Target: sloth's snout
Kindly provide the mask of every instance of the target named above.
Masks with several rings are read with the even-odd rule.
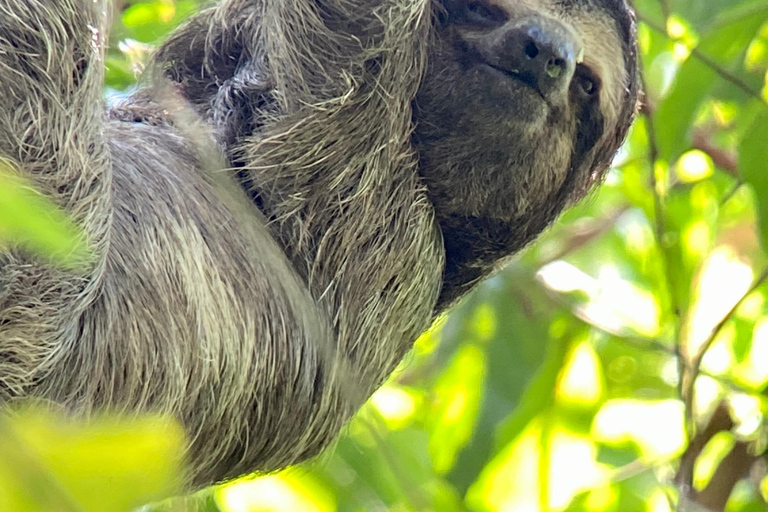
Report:
[[[485,35],[488,40],[485,45],[484,57],[490,65],[509,74],[535,88],[551,104],[561,103],[565,98],[576,66],[577,50],[577,40],[560,22],[540,17],[535,17],[513,23],[508,23]]]

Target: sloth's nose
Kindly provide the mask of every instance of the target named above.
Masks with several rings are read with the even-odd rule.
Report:
[[[545,99],[551,103],[557,103],[565,97],[575,69],[577,41],[570,31],[557,21],[543,18],[534,18],[513,26],[500,27],[497,31],[493,50],[495,59],[494,66],[512,75],[538,90]]]

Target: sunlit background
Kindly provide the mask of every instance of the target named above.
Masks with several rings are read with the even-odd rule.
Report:
[[[738,483],[725,489],[728,512],[767,511],[768,485],[764,460],[768,338],[765,237],[768,214],[768,4],[763,0],[637,0],[646,94],[641,114],[604,185],[586,201],[572,209],[536,243],[423,335],[387,384],[377,391],[330,451],[312,463],[272,475],[247,478],[200,494],[197,505],[211,512],[474,511],[524,512],[569,511],[668,512],[686,499],[686,478],[693,484],[692,501],[714,489],[712,482],[738,469]],[[200,1],[119,1],[108,62],[107,96],[118,96],[129,90],[148,53],[177,23],[200,8]],[[728,425],[703,435],[723,413]],[[193,506],[187,501],[161,505],[174,511]],[[4,496],[0,461],[0,501]]]

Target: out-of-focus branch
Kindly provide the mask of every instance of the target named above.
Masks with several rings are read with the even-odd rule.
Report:
[[[606,215],[592,220],[588,223],[578,228],[573,229],[561,244],[559,250],[553,255],[547,257],[537,264],[541,267],[561,259],[587,245],[613,228],[616,222],[625,212],[629,210],[629,205],[625,205],[610,211]]]
[[[736,484],[748,474],[750,470],[760,458],[749,451],[749,443],[742,441],[737,441],[731,450],[720,463],[706,487],[701,492],[693,488],[693,474],[696,461],[712,438],[720,432],[728,432],[735,426],[725,403],[721,402],[716,409],[706,426],[693,437],[681,459],[680,467],[674,481],[680,489],[679,510],[691,512],[695,511],[708,512],[723,512],[727,502]]]
[[[692,137],[691,148],[700,150],[705,153],[712,159],[713,163],[734,177],[739,178],[738,167],[738,162],[737,155],[716,146],[711,140],[710,135],[703,130],[695,130]]]
[[[715,512],[724,511],[727,502],[736,484],[749,473],[751,468],[759,458],[749,452],[749,444],[742,441],[737,441],[732,449],[719,465],[707,486],[702,491],[694,493],[693,500],[706,509]]]
[[[698,458],[705,447],[716,434],[723,431],[730,431],[734,425],[725,403],[720,403],[715,410],[706,426],[697,432],[690,441],[686,450],[680,460],[680,466],[674,480],[677,485],[681,488],[681,495],[687,495],[693,492],[693,478],[695,462]]]
[[[693,132],[691,142],[691,149],[696,149],[704,153],[710,157],[715,165],[728,174],[733,176],[739,179],[738,164],[738,158],[736,154],[727,150],[717,146],[712,140],[712,130],[696,129]],[[655,106],[649,103],[646,95],[640,106],[640,114],[646,116],[652,115],[655,111]]]
[[[656,243],[661,257],[661,264],[666,278],[668,299],[676,321],[675,329],[677,342],[676,351],[682,354],[681,339],[681,328],[684,324],[681,317],[683,316],[682,306],[675,287],[676,277],[671,270],[673,266],[669,263],[671,258],[665,239],[666,230],[664,201],[657,185],[656,164],[659,158],[659,151],[655,128],[655,119],[653,109],[648,108],[649,104],[647,95],[643,93],[642,104],[647,106],[640,111],[644,117],[648,136],[648,155],[650,166],[650,177],[652,193],[654,204],[654,231]],[[685,390],[683,386],[686,367],[684,357],[677,357],[678,381],[678,393],[683,399]],[[692,411],[686,407],[685,412],[687,430],[691,433],[693,420]],[[644,92],[648,90],[644,72],[640,72]]]

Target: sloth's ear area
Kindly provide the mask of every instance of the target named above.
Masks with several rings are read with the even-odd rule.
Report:
[[[233,77],[242,59],[243,46],[231,37],[222,26],[217,26],[218,19],[213,9],[197,14],[173,33],[170,38],[159,47],[153,58],[153,64],[164,78],[180,85],[184,95],[192,104],[206,102],[215,86]]]

